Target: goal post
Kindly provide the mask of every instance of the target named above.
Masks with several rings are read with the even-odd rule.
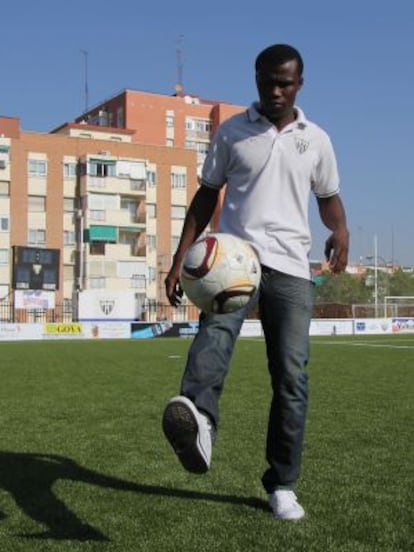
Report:
[[[414,316],[414,296],[384,296],[384,317],[410,317]]]

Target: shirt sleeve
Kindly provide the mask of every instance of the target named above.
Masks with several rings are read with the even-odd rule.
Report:
[[[210,144],[208,152],[203,165],[201,176],[202,183],[207,186],[216,189],[222,188],[226,182],[227,178],[227,169],[229,157],[229,152],[228,141],[223,130],[220,126],[214,135]]]
[[[312,184],[312,189],[315,195],[320,198],[329,197],[339,193],[339,177],[335,152],[329,136],[325,133],[321,133],[319,148],[319,157],[314,169]]]

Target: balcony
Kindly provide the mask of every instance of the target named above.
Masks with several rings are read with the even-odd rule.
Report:
[[[100,176],[93,176],[87,175],[81,178],[81,194],[85,195],[89,192],[100,192],[122,194],[140,197],[145,196],[146,190],[146,180],[140,179],[133,179],[124,177]]]
[[[145,229],[146,216],[145,213],[131,213],[128,209],[105,210],[99,210],[95,209],[93,210],[89,210],[86,214],[86,225],[93,224],[123,227],[133,227],[137,231]]]

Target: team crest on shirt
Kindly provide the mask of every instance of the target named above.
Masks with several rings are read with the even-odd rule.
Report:
[[[296,137],[294,139],[296,148],[299,154],[302,154],[306,152],[309,146],[309,141],[306,140],[302,138]]]

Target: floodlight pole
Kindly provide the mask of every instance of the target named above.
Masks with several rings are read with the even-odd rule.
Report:
[[[374,292],[375,314],[375,318],[379,317],[378,316],[378,244],[377,235],[374,235]]]
[[[375,318],[378,317],[379,297],[379,260],[382,262],[388,278],[388,264],[386,260],[378,254],[378,242],[377,235],[374,235],[374,255],[370,255],[365,258],[369,259],[374,261],[374,298],[375,314]],[[384,302],[384,317],[386,317],[386,306]],[[389,288],[389,280],[387,280],[388,284],[387,289]]]

